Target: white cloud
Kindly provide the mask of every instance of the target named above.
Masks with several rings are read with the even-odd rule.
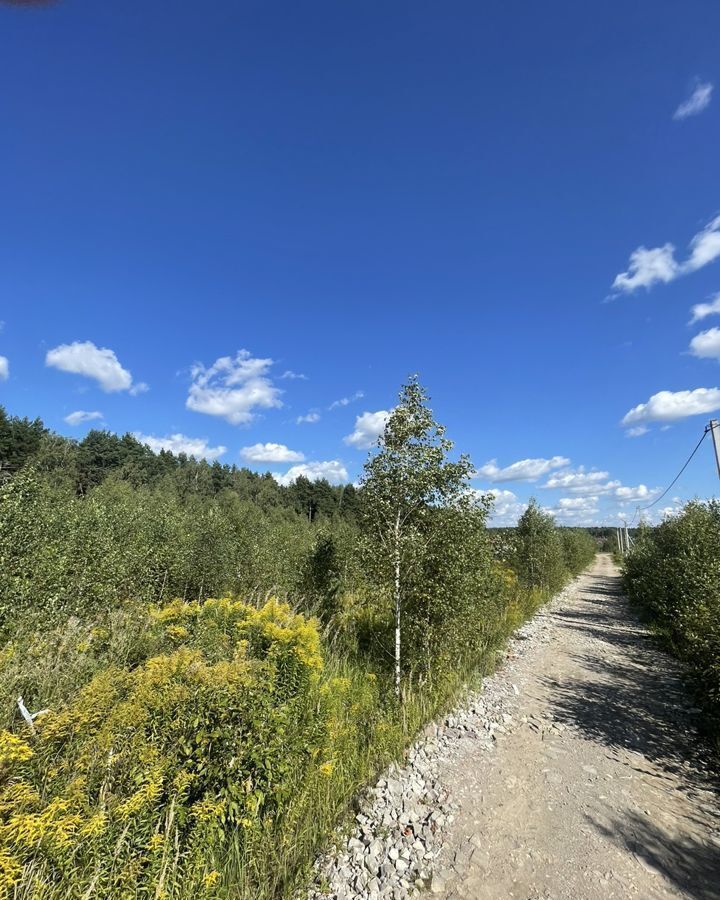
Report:
[[[686,417],[712,412],[720,408],[720,388],[697,388],[699,389],[673,392],[667,391],[661,391],[651,396],[647,402],[639,404],[630,410],[623,418],[621,424],[625,426],[632,426],[652,422],[670,422],[679,420]]]
[[[0,381],[8,380],[9,376],[9,360],[4,356],[0,356]]]
[[[648,289],[656,283],[668,283],[678,276],[678,265],[674,258],[674,245],[667,243],[661,247],[649,249],[641,245],[631,254],[627,271],[620,273],[615,277],[612,287],[615,291],[630,293],[641,287]]]
[[[306,375],[301,373],[297,373],[291,370],[287,370],[279,377],[286,380],[308,380]]]
[[[275,443],[268,443],[260,443],[242,448],[240,452],[241,456],[246,460],[250,462],[267,462],[278,463],[301,462],[304,460],[304,454],[300,452],[291,450],[286,445]]]
[[[629,502],[634,501],[647,500],[658,494],[660,490],[659,488],[652,489],[643,484],[634,487],[626,486],[621,486],[615,490],[614,495],[617,499],[623,502]]]
[[[258,408],[276,408],[282,406],[281,391],[270,380],[269,371],[273,363],[271,359],[254,358],[247,350],[240,350],[234,358],[229,356],[219,358],[208,368],[199,363],[194,365],[191,370],[192,381],[186,403],[187,408],[198,412],[221,417],[234,425],[250,423],[255,417],[254,410]]]
[[[662,521],[667,518],[676,515],[681,511],[682,507],[681,505],[670,505],[672,506],[663,507],[657,510],[654,515],[656,521]]]
[[[615,277],[612,287],[615,293],[631,293],[642,287],[649,289],[657,283],[668,283],[683,275],[696,271],[720,257],[720,216],[716,216],[708,225],[694,236],[689,244],[690,252],[684,263],[675,259],[675,246],[670,243],[651,249],[641,246],[631,254],[627,271],[620,273]]]
[[[702,231],[695,235],[690,244],[691,254],[681,268],[681,272],[694,272],[720,257],[720,215],[714,218]]]
[[[709,302],[697,304],[692,307],[691,311],[692,317],[689,323],[691,325],[709,316],[713,315],[720,314],[720,292]]]
[[[364,391],[358,391],[350,397],[344,397],[331,403],[327,410],[333,410],[340,407],[344,407],[364,397]]]
[[[383,432],[388,419],[391,413],[385,410],[381,410],[374,412],[366,412],[356,417],[355,427],[352,433],[343,439],[346,444],[361,449],[366,449],[372,447]]]
[[[475,491],[480,496],[487,494],[493,495],[494,501],[494,507],[490,517],[492,524],[496,526],[508,526],[515,525],[520,515],[524,512],[526,505],[510,490],[493,488],[485,491]]]
[[[103,414],[98,411],[87,411],[79,410],[71,413],[64,417],[64,421],[71,426],[75,426],[84,423],[96,420],[100,420],[103,418]]]
[[[609,473],[605,471],[592,470],[586,472],[584,467],[580,465],[577,469],[553,474],[541,487],[549,489],[560,489],[576,494],[591,494],[606,493],[620,485],[620,481],[609,481]]]
[[[332,484],[340,484],[347,483],[349,479],[348,472],[342,463],[337,460],[304,463],[293,466],[284,474],[272,473],[274,478],[282,485],[286,486],[292,483],[299,477],[304,477],[312,481],[325,480]]]
[[[675,111],[672,119],[679,120],[683,120],[687,118],[698,114],[707,108],[711,100],[713,88],[713,84],[708,82],[704,83],[698,82],[689,97],[680,104]]]
[[[709,358],[720,359],[720,328],[714,327],[711,329],[701,332],[692,339],[690,343],[690,352],[695,356],[699,358]]]
[[[130,396],[136,396],[149,391],[149,385],[144,382],[139,382],[133,384],[129,390]]]
[[[557,509],[566,511],[573,510],[580,510],[585,511],[594,510],[597,504],[598,496],[588,496],[586,497],[560,498],[557,504]]]
[[[576,526],[596,524],[598,513],[597,502],[599,497],[595,496],[575,497],[564,497],[559,499],[554,507],[544,509],[555,517],[559,524],[564,524]]]
[[[632,438],[640,437],[647,433],[648,433],[649,429],[643,425],[633,427],[629,428],[626,432],[626,436]]]
[[[99,348],[90,341],[81,342],[77,341],[70,344],[63,344],[47,352],[45,361],[46,365],[60,370],[94,379],[103,391],[110,392],[128,391],[133,394],[148,389],[143,383],[134,384],[131,373],[121,365],[114,352],[108,348]]]
[[[134,436],[142,443],[147,445],[156,453],[165,450],[177,455],[181,453],[200,459],[213,460],[223,455],[227,450],[225,446],[210,447],[206,438],[192,438],[179,433],[163,437],[159,437],[135,432]]]
[[[553,470],[569,465],[570,460],[560,456],[555,456],[549,459],[537,458],[520,460],[504,468],[498,468],[496,459],[491,460],[477,470],[474,477],[487,479],[491,482],[522,481],[533,481]]]
[[[310,424],[315,423],[319,421],[321,417],[319,413],[315,411],[311,411],[305,415],[302,415],[296,418],[296,424],[301,424],[306,423]]]

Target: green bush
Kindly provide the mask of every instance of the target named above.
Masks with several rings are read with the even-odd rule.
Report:
[[[392,729],[380,720],[377,680],[373,676],[335,677],[326,674],[317,625],[273,599],[259,609],[228,599],[189,604],[178,601],[154,611],[146,621],[150,656],[133,668],[108,666],[55,708],[36,719],[35,732],[0,732],[0,894],[32,892],[33,896],[165,896],[272,895],[274,886],[291,876],[271,864],[273,852],[293,862],[288,846],[298,846],[298,822],[316,817],[311,844],[317,842],[316,828],[327,828],[337,813],[337,793],[344,797],[369,775],[374,753],[392,738]]]
[[[559,532],[562,547],[564,566],[569,575],[576,575],[583,571],[592,561],[597,551],[597,544],[587,531],[582,529],[562,528]]]
[[[0,628],[34,612],[44,621],[63,621],[68,615],[91,616],[117,605],[118,601],[157,602],[176,596],[198,600],[213,594],[239,593],[263,596],[273,592],[291,596],[301,588],[305,561],[313,548],[314,530],[306,519],[287,509],[264,510],[228,491],[215,497],[182,496],[170,486],[146,488],[110,478],[83,497],[64,487],[54,486],[32,469],[26,469],[0,486]]]
[[[528,589],[537,589],[548,595],[559,589],[567,579],[562,540],[551,515],[541,509],[533,498],[518,522],[514,550],[513,565],[521,585]]]
[[[677,654],[689,662],[695,675],[701,699],[708,710],[711,724],[715,729],[720,728],[720,502],[714,500],[706,503],[694,502],[687,504],[681,513],[666,520],[656,528],[642,527],[638,532],[632,550],[625,558],[624,574],[626,588],[630,599],[646,608]]]

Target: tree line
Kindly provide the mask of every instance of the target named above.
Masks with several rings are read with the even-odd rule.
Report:
[[[53,432],[39,419],[11,416],[0,405],[0,480],[5,480],[28,464],[52,483],[83,496],[110,478],[125,481],[134,486],[152,487],[164,484],[183,494],[210,497],[229,491],[265,510],[280,508],[292,510],[312,520],[318,517],[331,518],[337,516],[351,520],[357,517],[358,507],[357,491],[352,484],[336,486],[323,479],[311,480],[301,475],[289,486],[280,485],[270,473],[259,474],[247,468],[196,459],[184,453],[175,454],[167,450],[154,451],[130,433],[119,436],[107,430],[91,429],[80,442]]]

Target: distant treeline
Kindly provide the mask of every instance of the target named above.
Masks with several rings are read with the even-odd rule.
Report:
[[[182,493],[211,497],[229,490],[243,500],[251,501],[264,510],[280,507],[291,509],[311,520],[319,516],[329,518],[337,515],[354,522],[358,514],[358,490],[351,484],[336,486],[323,479],[314,482],[301,475],[289,486],[280,485],[270,473],[258,474],[245,467],[198,460],[183,453],[175,454],[164,449],[157,453],[130,433],[120,436],[106,430],[92,429],[80,442],[50,431],[39,418],[32,419],[10,416],[0,405],[0,479],[9,477],[28,463],[54,483],[68,486],[82,496],[112,476],[138,486],[155,486],[169,481]]]

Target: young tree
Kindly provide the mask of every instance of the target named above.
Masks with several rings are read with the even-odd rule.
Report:
[[[562,556],[562,545],[553,517],[539,507],[535,498],[531,498],[527,508],[519,520],[517,525],[514,567],[520,581],[525,587],[541,589],[549,593],[561,588],[565,573]]]
[[[368,557],[380,581],[386,585],[393,600],[395,625],[395,693],[400,696],[402,664],[401,653],[401,631],[404,600],[413,560],[418,559],[433,527],[442,527],[442,517],[435,515],[438,510],[461,507],[469,502],[468,480],[473,470],[470,460],[464,455],[454,462],[447,458],[454,444],[445,437],[445,429],[435,421],[427,404],[428,396],[415,376],[401,389],[398,404],[391,413],[375,452],[366,462],[362,482],[363,519],[370,552]]]

